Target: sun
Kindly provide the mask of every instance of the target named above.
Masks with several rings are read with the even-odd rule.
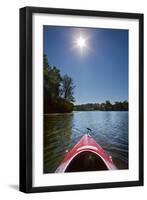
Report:
[[[89,41],[90,43],[89,39],[90,41],[90,36],[85,33],[78,32],[80,33],[75,33],[77,34],[73,35],[72,42],[72,49],[74,49],[78,51],[76,52],[80,55],[84,55],[88,53],[87,52],[90,50]]]
[[[84,37],[80,36],[81,37],[77,38],[76,43],[79,48],[82,49],[85,47],[86,47],[86,39]]]

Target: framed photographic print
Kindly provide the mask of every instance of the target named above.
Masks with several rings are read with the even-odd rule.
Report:
[[[40,192],[68,190],[138,186],[143,185],[143,14],[96,11],[30,7],[20,8],[20,191],[27,192]]]

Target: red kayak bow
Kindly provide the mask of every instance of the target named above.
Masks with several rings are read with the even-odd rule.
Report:
[[[56,173],[67,172],[89,171],[108,170],[112,170],[117,169],[112,160],[112,157],[107,155],[100,145],[99,146],[96,142],[90,135],[86,134],[85,134],[75,146],[68,152],[63,160],[59,166],[56,171]]]

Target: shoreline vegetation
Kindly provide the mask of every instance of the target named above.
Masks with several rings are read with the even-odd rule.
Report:
[[[47,57],[45,54],[43,57],[43,66],[44,86],[44,113],[69,113],[73,111],[74,107],[73,101],[74,102],[75,100],[74,96],[74,91],[75,85],[74,87],[72,78],[65,74],[64,76],[61,76],[60,70],[56,67],[49,64],[48,61]]]
[[[106,102],[104,103],[92,103],[77,105],[74,106],[74,111],[128,111],[128,102],[126,101],[120,102],[122,101],[116,102],[112,104],[110,101],[106,100]]]
[[[61,76],[60,70],[56,67],[49,64],[48,61],[48,60],[46,55],[43,56],[43,66],[44,86],[44,114],[58,114],[63,113],[67,114],[68,113],[72,113],[72,111],[128,111],[128,103],[127,101],[111,103],[108,99],[103,103],[90,103],[78,105],[74,105],[75,99],[74,94],[74,90],[75,86],[74,86],[72,78],[65,74],[65,75]]]

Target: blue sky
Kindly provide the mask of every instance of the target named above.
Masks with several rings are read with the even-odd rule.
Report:
[[[47,55],[49,64],[56,66],[60,71],[62,75],[66,74],[72,78],[75,86],[74,95],[76,100],[75,104],[94,103],[99,103],[104,102],[109,99],[111,102],[128,100],[128,30],[110,29],[89,28],[85,28],[50,26],[44,26],[43,32],[44,46],[44,53]],[[79,38],[80,34],[85,40],[86,47],[84,47],[81,53],[79,46],[75,45],[75,41]]]

